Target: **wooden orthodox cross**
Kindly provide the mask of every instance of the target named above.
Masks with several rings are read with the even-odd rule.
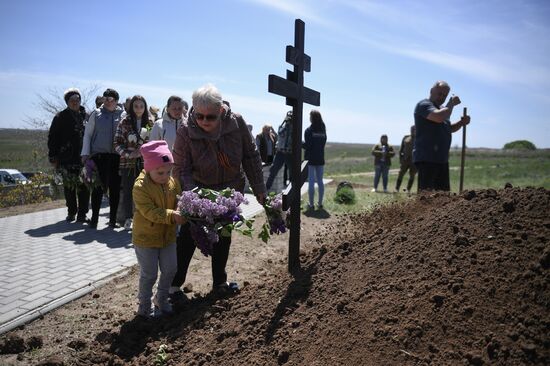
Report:
[[[291,183],[283,195],[283,205],[287,207],[290,199],[290,226],[288,264],[289,272],[299,266],[300,233],[300,190],[304,180],[304,172],[301,168],[302,130],[303,103],[320,106],[320,93],[304,86],[304,71],[309,73],[311,66],[311,58],[304,53],[304,45],[305,23],[299,19],[295,19],[295,35],[294,46],[286,46],[286,61],[295,67],[293,71],[287,70],[286,79],[272,74],[268,75],[268,92],[286,97],[286,104],[292,107],[293,113],[292,122],[292,163],[290,171],[291,177]]]

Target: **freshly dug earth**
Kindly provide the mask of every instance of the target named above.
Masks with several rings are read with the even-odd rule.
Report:
[[[194,299],[172,317],[155,321],[131,319],[132,308],[126,307],[105,311],[101,299],[109,293],[81,300],[81,307],[95,306],[94,319],[75,310],[72,315],[94,331],[86,337],[57,332],[55,325],[45,318],[11,334],[11,345],[24,349],[32,348],[25,343],[44,337],[42,348],[58,343],[57,354],[49,359],[49,364],[110,365],[143,365],[148,364],[183,365],[323,365],[426,364],[517,365],[550,364],[550,190],[509,188],[502,190],[469,191],[460,196],[437,194],[419,197],[406,203],[380,207],[368,214],[343,216],[333,221],[322,221],[317,227],[317,237],[309,240],[305,246],[311,249],[301,256],[301,269],[290,275],[281,267],[260,283],[253,283],[231,298],[220,299],[195,293]],[[20,354],[21,365],[33,359],[28,351]],[[106,286],[104,291],[113,291],[113,287]]]

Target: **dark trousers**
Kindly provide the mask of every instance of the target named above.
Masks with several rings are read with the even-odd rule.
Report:
[[[184,284],[189,265],[194,253],[196,246],[194,241],[191,236],[190,229],[190,224],[188,223],[181,225],[177,241],[177,263],[178,267],[177,272],[172,282],[172,286],[180,287]],[[220,241],[213,245],[212,262],[212,269],[213,287],[225,283],[227,280],[227,274],[225,270],[229,254],[229,251],[231,243],[231,238],[223,237],[220,236]]]
[[[266,182],[266,187],[269,191],[279,171],[285,164],[289,167],[293,166],[292,165],[292,154],[288,153],[276,152],[273,162],[270,168],[270,173],[268,178]],[[286,176],[285,179],[286,181]]]
[[[407,186],[407,191],[411,192],[410,191],[414,182],[414,179],[417,172],[416,166],[411,162],[409,161],[405,161],[401,163],[399,172],[396,183],[396,191],[399,191],[402,181],[403,178],[407,171],[409,171],[409,178]]]
[[[414,164],[416,165],[418,172],[418,192],[425,191],[450,191],[450,187],[449,168],[448,163],[440,163],[418,162]]]
[[[97,167],[100,180],[102,184],[94,189],[91,194],[92,214],[91,220],[93,224],[98,222],[98,221],[102,198],[104,193],[104,189],[108,190],[110,211],[109,218],[109,223],[113,224],[116,223],[116,216],[119,202],[120,192],[120,187],[121,179],[119,173],[120,156],[117,154],[97,154],[92,157]]]
[[[134,184],[136,179],[140,172],[139,166],[137,163],[136,166],[131,168],[121,168],[120,173],[122,189],[123,200],[122,204],[123,204],[124,219],[129,219],[133,218],[133,197],[132,193]]]
[[[86,185],[80,184],[76,187],[64,184],[64,195],[69,216],[73,216],[77,215],[77,219],[84,219],[89,209],[89,205],[90,193]],[[80,172],[80,168],[67,168],[68,172],[78,178]]]

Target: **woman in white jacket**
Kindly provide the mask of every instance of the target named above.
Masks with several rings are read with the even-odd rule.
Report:
[[[173,151],[173,148],[176,137],[176,131],[183,122],[187,111],[187,104],[181,97],[175,96],[171,96],[168,100],[166,110],[161,119],[157,120],[154,124],[150,134],[150,140],[165,140],[171,151]]]

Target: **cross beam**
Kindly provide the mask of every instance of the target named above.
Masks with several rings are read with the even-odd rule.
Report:
[[[301,169],[302,129],[303,103],[320,106],[320,93],[304,86],[304,72],[309,72],[311,68],[311,58],[304,53],[305,23],[299,19],[295,19],[295,33],[294,46],[286,46],[286,62],[294,66],[293,71],[287,70],[286,79],[272,74],[268,75],[268,91],[286,98],[286,104],[293,107],[292,140],[292,163],[290,171],[291,175],[291,185],[285,192],[283,202],[290,200],[290,224],[288,268],[290,272],[299,267],[300,229],[300,189],[304,181],[303,174],[305,169]]]

